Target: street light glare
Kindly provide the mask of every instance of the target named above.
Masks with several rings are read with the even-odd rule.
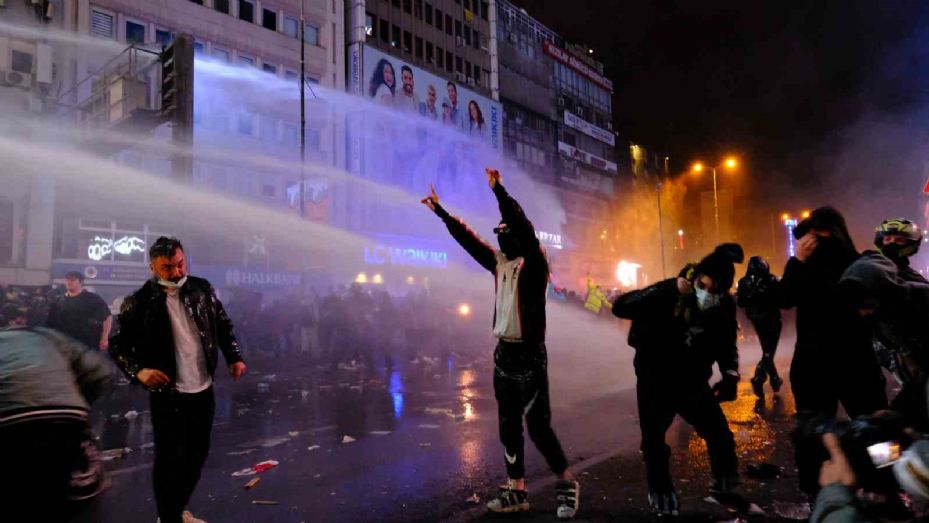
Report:
[[[734,158],[731,157],[725,160],[725,166],[730,169],[735,169],[738,165],[738,161]]]
[[[810,217],[811,212],[808,210],[804,210],[803,212],[802,210],[801,217],[802,219],[806,219]]]
[[[693,163],[692,170],[694,173],[699,173],[703,171],[704,167],[702,163],[698,162],[694,164]]]

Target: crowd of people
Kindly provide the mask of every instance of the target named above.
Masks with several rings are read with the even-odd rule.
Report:
[[[442,221],[453,238],[494,278],[493,322],[490,330],[471,319],[470,298],[421,289],[401,297],[355,284],[323,296],[311,292],[286,295],[264,305],[261,296],[239,290],[224,306],[209,281],[188,274],[185,249],[178,239],[161,237],[149,248],[153,277],[124,301],[115,319],[102,299],[85,288],[82,273],[67,273],[64,287],[5,287],[0,290],[0,312],[5,328],[0,334],[0,433],[4,463],[19,463],[34,451],[45,457],[29,466],[29,483],[4,481],[2,489],[40,513],[36,519],[54,521],[75,500],[95,496],[106,485],[88,426],[90,404],[112,385],[115,368],[149,391],[155,450],[153,485],[161,523],[199,523],[187,509],[209,449],[215,406],[213,377],[221,362],[236,381],[248,370],[244,358],[305,362],[325,368],[342,365],[392,368],[396,364],[457,351],[478,351],[495,338],[493,383],[507,482],[486,507],[493,512],[521,512],[530,508],[525,479],[523,426],[555,475],[556,516],[570,520],[580,508],[580,487],[552,425],[545,340],[547,300],[553,297],[630,321],[627,344],[633,347],[642,453],[651,508],[659,515],[676,516],[681,509],[669,466],[671,453],[664,436],[676,415],[684,419],[706,443],[712,477],[710,495],[739,495],[740,473],[733,435],[721,403],[736,400],[740,379],[737,309],[743,308],[760,341],[762,356],[750,381],[755,394],[762,399],[768,384],[776,394],[785,383],[773,362],[782,330],[781,311],[796,308],[796,343],[788,378],[797,409],[793,442],[800,489],[809,496],[813,522],[877,521],[881,516],[914,517],[920,503],[929,503],[929,403],[926,396],[929,370],[929,282],[908,264],[924,240],[919,227],[905,219],[888,220],[877,226],[873,249],[858,253],[841,214],[830,206],[818,209],[796,227],[797,248],[779,279],[762,258],[753,257],[733,293],[737,267],[746,257],[740,245],[726,242],[670,279],[611,297],[591,285],[585,301],[550,285],[548,261],[532,225],[495,170],[487,170],[488,182],[500,208],[501,219],[494,231],[500,248],[490,245],[444,209],[434,188],[422,202]],[[900,391],[888,398],[886,375],[897,381]],[[840,405],[852,421],[837,419]],[[710,384],[715,365],[722,379]]]

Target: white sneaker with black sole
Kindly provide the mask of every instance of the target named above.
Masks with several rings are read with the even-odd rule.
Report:
[[[577,513],[579,506],[579,483],[574,480],[559,480],[556,484],[556,501],[557,503],[556,514],[559,520],[565,520],[572,519]]]
[[[489,511],[497,513],[511,513],[528,511],[530,507],[528,500],[528,495],[527,491],[513,489],[507,486],[500,486],[499,496],[487,503],[486,507]]]

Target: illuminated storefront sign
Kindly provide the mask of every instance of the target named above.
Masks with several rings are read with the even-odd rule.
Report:
[[[134,252],[145,253],[145,242],[142,238],[135,236],[124,236],[116,240],[109,238],[99,236],[95,236],[90,242],[87,249],[87,257],[91,260],[96,261],[100,261],[111,258],[114,253],[126,257],[130,257]]]
[[[536,237],[544,244],[549,245],[554,248],[559,250],[563,248],[562,237],[560,234],[551,233],[543,231],[536,231]]]
[[[443,251],[437,251],[415,248],[402,248],[378,244],[364,248],[364,262],[369,265],[390,265],[447,268],[448,263],[448,254]]]
[[[601,128],[581,118],[568,110],[564,110],[564,120],[566,125],[575,129],[589,136],[615,147],[615,136],[611,131]]]

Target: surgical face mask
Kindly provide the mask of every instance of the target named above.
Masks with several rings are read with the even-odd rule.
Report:
[[[695,288],[695,294],[698,308],[702,311],[710,309],[719,305],[721,298],[719,295],[711,293],[701,288]]]
[[[158,284],[170,290],[175,290],[181,288],[187,280],[187,275],[181,278],[178,282],[173,282],[169,280],[159,279]]]

